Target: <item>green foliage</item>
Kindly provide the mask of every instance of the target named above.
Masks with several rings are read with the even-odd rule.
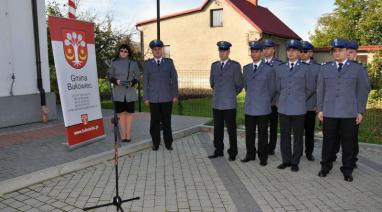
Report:
[[[109,80],[107,79],[100,79],[102,78],[98,79],[98,81],[99,93],[102,95],[100,96],[105,95],[111,94],[110,93],[110,89]]]
[[[382,51],[378,51],[376,52],[375,53],[372,62],[370,63],[368,68],[368,72],[373,89],[382,89]]]
[[[379,15],[382,13],[382,0],[335,0],[335,8],[332,13],[325,14],[319,19],[316,27],[310,39],[315,46],[328,46],[330,41],[336,37],[341,37],[354,40],[363,45],[377,45],[382,44],[382,20]]]

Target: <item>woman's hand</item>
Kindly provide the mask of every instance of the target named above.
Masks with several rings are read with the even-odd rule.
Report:
[[[149,100],[145,100],[147,101],[144,101],[145,106],[149,106]]]
[[[121,81],[119,80],[117,80],[117,85],[121,85]]]

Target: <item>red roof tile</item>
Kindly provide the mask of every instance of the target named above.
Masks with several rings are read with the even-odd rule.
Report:
[[[256,6],[249,2],[245,0],[226,0],[229,4],[261,33],[265,33],[287,38],[299,39],[300,41],[301,38],[268,9],[260,6]],[[193,13],[200,12],[206,7],[210,0],[206,0],[201,7],[194,9],[176,13],[164,16],[161,17],[161,20],[164,20],[184,15]],[[145,21],[136,23],[136,26],[141,26],[146,24],[155,22],[157,19],[152,19]]]

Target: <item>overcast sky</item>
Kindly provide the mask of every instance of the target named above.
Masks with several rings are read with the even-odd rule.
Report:
[[[266,7],[270,10],[293,30],[301,37],[305,40],[309,40],[309,32],[313,32],[318,19],[321,15],[332,11],[333,9],[334,0],[263,0],[259,0],[259,5]],[[115,26],[120,29],[130,29],[134,28],[136,22],[156,17],[156,0],[80,0],[79,10],[95,12],[101,18],[108,14],[112,14]],[[205,0],[161,0],[161,15],[165,15],[171,13],[196,8],[201,6]],[[69,0],[55,0],[59,3],[67,3]],[[45,0],[47,2],[53,0]]]

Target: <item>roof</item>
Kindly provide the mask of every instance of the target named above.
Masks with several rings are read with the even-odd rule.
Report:
[[[229,5],[230,5],[259,32],[274,35],[281,37],[301,40],[301,38],[267,8],[255,5],[245,0],[226,0]],[[194,13],[202,12],[211,0],[206,0],[199,8],[193,9],[172,14],[161,17],[160,20],[164,20],[173,18]],[[141,22],[137,22],[136,27],[151,23],[156,22],[156,19],[151,19]]]
[[[361,47],[360,45],[357,51],[360,52],[370,52],[382,50],[382,45],[362,45]],[[315,52],[329,52],[331,51],[331,47],[319,47],[314,49]]]

